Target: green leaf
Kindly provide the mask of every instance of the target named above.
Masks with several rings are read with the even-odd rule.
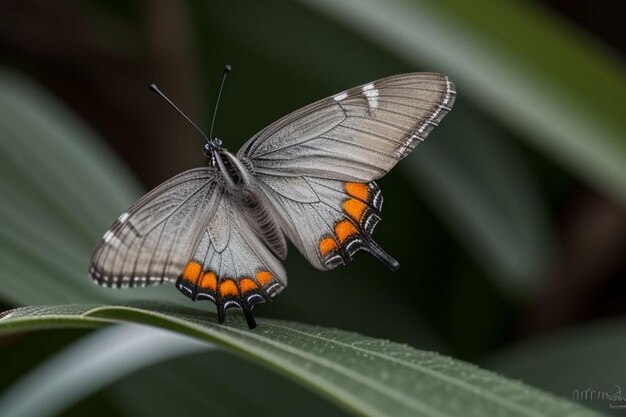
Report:
[[[245,321],[239,316],[231,316],[228,325],[218,325],[212,315],[188,309],[182,310],[167,306],[137,307],[127,306],[66,305],[47,307],[29,307],[8,311],[0,320],[0,333],[64,326],[71,327],[81,323],[98,326],[123,321],[153,325],[205,340],[264,365],[297,381],[351,411],[362,415],[417,416],[477,416],[492,415],[525,416],[596,415],[587,409],[466,363],[430,352],[419,351],[407,346],[337,330],[261,318],[255,331],[246,330]]]
[[[298,384],[270,370],[219,349],[204,341],[148,326],[123,324],[111,326],[87,334],[58,352],[50,348],[50,341],[59,338],[59,330],[32,333],[8,350],[3,350],[3,356],[10,357],[11,367],[22,369],[22,373],[5,373],[2,386],[10,385],[0,396],[0,415],[4,417],[40,417],[64,415],[86,415],[85,406],[91,409],[110,403],[126,415],[135,417],[160,415],[195,416],[199,414],[198,410],[211,410],[211,415],[228,416],[256,415],[280,417],[292,417],[295,409],[300,417],[345,416],[349,414]],[[280,393],[281,401],[267,401],[269,388],[273,393]],[[24,373],[29,360],[36,356],[39,362]]]
[[[626,201],[626,122],[622,110],[626,105],[626,84],[622,63],[588,37],[561,22],[532,2],[523,1],[501,2],[494,0],[479,0],[470,2],[419,0],[394,0],[382,2],[375,0],[321,1],[301,0],[306,4],[324,13],[409,62],[418,65],[426,62],[450,75],[456,84],[460,95],[466,95],[522,134],[529,143],[548,154],[597,187]]]
[[[213,349],[208,352],[200,353],[174,359],[168,362],[141,371],[137,374],[115,384],[107,390],[106,395],[113,403],[133,417],[153,417],[157,415],[175,415],[179,417],[191,417],[201,414],[197,410],[211,410],[211,414],[223,417],[257,416],[290,417],[297,415],[301,417],[345,417],[352,414],[287,378],[255,363],[246,360],[222,350]],[[160,392],[158,396],[153,395],[155,387],[167,387],[166,392]],[[277,396],[277,401],[268,401],[268,396]],[[136,401],[137,396],[148,399],[150,401]],[[191,375],[199,375],[203,378],[192,378]],[[241,382],[245,374],[245,384]]]

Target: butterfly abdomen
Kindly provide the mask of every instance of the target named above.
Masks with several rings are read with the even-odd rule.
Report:
[[[273,214],[268,205],[260,194],[250,189],[239,192],[238,199],[241,203],[241,207],[250,224],[255,231],[279,259],[285,259],[287,255],[287,247],[285,238]]]

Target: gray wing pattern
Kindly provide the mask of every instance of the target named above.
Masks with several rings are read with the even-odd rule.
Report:
[[[247,142],[238,153],[239,158],[249,161],[268,198],[279,215],[282,228],[290,239],[314,266],[321,269],[331,269],[350,261],[355,252],[362,249],[370,252],[392,269],[398,268],[398,263],[381,249],[371,237],[374,227],[381,217],[382,195],[374,180],[380,178],[420,143],[451,109],[456,93],[454,86],[445,76],[433,73],[414,73],[394,76],[353,88],[314,103],[283,118],[264,129]]]
[[[251,227],[231,195],[226,192],[219,202],[216,212],[205,230],[194,254],[182,273],[176,284],[181,292],[193,300],[208,299],[216,304],[220,323],[224,320],[224,310],[233,307],[238,307],[242,309],[251,328],[255,326],[251,311],[254,305],[271,299],[286,287],[287,283],[286,273],[278,260],[261,241]]]
[[[347,181],[368,182],[380,178],[420,143],[451,109],[456,93],[454,86],[445,76],[433,73],[411,73],[386,78],[350,89],[307,106],[273,123],[246,142],[238,153],[238,157],[250,160],[258,174],[292,176],[309,176]]]
[[[215,213],[223,188],[218,184],[216,171],[211,168],[197,168],[182,173],[163,183],[141,198],[117,219],[98,244],[91,258],[89,271],[92,278],[101,285],[113,287],[130,287],[162,284],[168,281],[175,281],[191,257],[208,223]]]

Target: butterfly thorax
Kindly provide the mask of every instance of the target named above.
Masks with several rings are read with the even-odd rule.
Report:
[[[268,201],[260,189],[252,171],[248,165],[224,148],[220,146],[213,149],[210,155],[211,163],[219,172],[224,184],[225,192],[229,193],[237,203],[237,207],[241,210],[250,225],[257,234],[279,259],[286,259],[287,249],[286,241],[275,215]]]
[[[251,179],[250,170],[241,163],[237,157],[221,146],[221,142],[215,143],[211,142],[205,145],[204,152],[210,161],[210,165],[218,170],[229,188],[244,188],[250,185]]]

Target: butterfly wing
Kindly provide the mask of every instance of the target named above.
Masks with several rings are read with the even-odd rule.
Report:
[[[433,73],[411,73],[386,78],[345,91],[307,106],[273,123],[249,140],[238,153],[239,158],[250,163],[268,198],[277,209],[284,232],[314,266],[320,269],[330,269],[350,261],[357,250],[368,250],[393,270],[399,265],[370,238],[374,227],[379,220],[382,206],[382,194],[374,181],[385,174],[421,142],[452,108],[456,93],[454,86],[445,76]]]
[[[419,142],[423,141],[451,108],[456,94],[453,84],[443,75],[432,73],[411,73],[386,78],[351,89],[311,104],[269,125],[243,145],[237,156],[251,160],[257,173],[275,176],[306,176],[360,182],[369,182],[383,176],[401,159],[410,153]]]
[[[91,258],[89,271],[92,278],[101,285],[113,287],[129,287],[155,285],[176,280],[192,255],[207,225],[216,211],[223,191],[217,180],[217,172],[211,168],[197,168],[182,173],[163,183],[141,198],[117,219],[98,244]]]
[[[181,274],[176,285],[181,292],[193,300],[206,299],[216,303],[219,321],[223,323],[225,310],[232,307],[238,307],[243,310],[250,328],[255,328],[255,323],[251,311],[254,305],[271,299],[287,286],[286,274],[280,262],[260,240],[231,194],[225,192],[221,197],[214,215],[204,231],[195,252]]]

